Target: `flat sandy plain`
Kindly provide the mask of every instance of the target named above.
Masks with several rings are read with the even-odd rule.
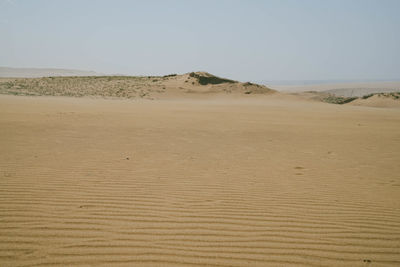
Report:
[[[80,98],[12,96],[0,95],[0,266],[327,266],[400,266],[400,109],[363,107],[296,100],[279,96],[245,96],[236,98],[140,100],[107,100]]]

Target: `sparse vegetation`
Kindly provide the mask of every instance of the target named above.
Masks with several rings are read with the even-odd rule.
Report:
[[[373,93],[365,95],[361,97],[347,97],[337,96],[330,94],[327,96],[315,98],[321,100],[324,102],[335,104],[344,104],[349,103],[357,99],[360,99],[365,100],[370,98],[374,96],[381,97],[390,98],[396,100],[400,99],[400,92],[393,92],[389,93]],[[314,93],[318,94],[318,91]]]
[[[162,85],[155,83],[159,79],[152,79],[155,77],[121,76],[83,76],[79,77],[56,77],[34,78],[24,78],[6,79],[0,80],[0,94],[25,95],[37,95],[68,96],[77,97],[86,96],[117,97],[129,98],[147,97],[155,91],[162,91]],[[143,87],[147,89],[145,94],[139,89]],[[147,86],[150,82],[154,82],[151,87]]]
[[[400,97],[400,92],[392,92],[390,93],[374,93],[366,95],[363,96],[362,99],[367,99],[375,95],[379,97],[388,97],[394,99],[399,99]]]
[[[151,99],[159,93],[163,93],[167,92],[166,88],[171,87],[178,88],[184,84],[196,87],[196,85],[211,85],[207,92],[216,93],[220,92],[229,93],[235,92],[247,94],[268,93],[273,91],[266,87],[251,83],[242,83],[227,79],[222,78],[203,72],[195,72],[188,74],[184,74],[182,78],[175,78],[176,74],[165,75],[170,78],[165,78],[165,76],[86,76],[54,77],[32,78],[4,78],[0,79],[0,94],[39,96],[43,95],[48,96],[58,96],[81,97],[86,96],[107,97],[130,98],[142,98]],[[200,92],[205,93],[203,89],[196,89],[192,92]]]
[[[399,99],[400,97],[400,92],[393,92],[391,93],[386,93],[385,95],[385,93],[382,95],[390,97],[394,99]]]

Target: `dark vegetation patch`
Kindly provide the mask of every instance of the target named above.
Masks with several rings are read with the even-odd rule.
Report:
[[[245,86],[247,86],[256,85],[250,82],[246,82],[242,84]]]
[[[344,97],[338,96],[330,95],[326,97],[321,100],[328,103],[337,104],[344,104],[349,103],[359,98],[355,97]]]
[[[263,87],[261,85],[249,82],[245,82],[244,84],[243,82],[243,86],[248,87],[248,86],[259,87]]]
[[[375,94],[372,93],[370,94],[369,94],[362,96],[362,99],[367,99],[373,96]]]
[[[177,76],[177,74],[169,74],[167,75],[162,76],[165,78]]]
[[[230,83],[235,83],[235,81],[228,79],[221,78],[213,75],[204,75],[193,72],[192,72],[188,75],[191,77],[196,78],[201,85],[213,84]]]

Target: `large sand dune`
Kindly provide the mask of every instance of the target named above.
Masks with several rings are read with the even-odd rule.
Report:
[[[228,79],[215,76],[206,72],[193,72],[180,75],[174,74],[162,76],[92,76],[80,77],[76,76],[66,77],[22,78],[0,78],[0,94],[24,95],[43,96],[41,95],[82,97],[83,96],[115,98],[143,98],[152,99],[167,98],[195,94],[199,95],[210,94],[270,94],[276,92],[268,87],[248,82],[244,83]]]
[[[280,91],[289,92],[294,92],[315,91],[319,92],[324,91],[333,93],[339,96],[362,96],[368,94],[374,93],[395,92],[400,91],[400,81],[386,81],[374,82],[358,82],[336,83],[333,82],[329,83],[319,84],[297,85],[271,85],[270,87]]]
[[[400,110],[337,105],[286,99],[276,94],[271,96],[253,95],[234,98],[162,100],[95,100],[76,98],[0,96],[0,266],[400,266]]]

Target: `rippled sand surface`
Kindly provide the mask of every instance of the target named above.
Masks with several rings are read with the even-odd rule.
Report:
[[[0,96],[0,266],[400,266],[400,110],[336,105],[271,98],[221,99],[138,101]]]

